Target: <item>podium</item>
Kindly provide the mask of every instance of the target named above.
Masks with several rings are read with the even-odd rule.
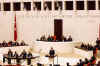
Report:
[[[39,63],[37,63],[37,66],[43,66],[43,64]]]
[[[52,66],[60,66],[60,64],[55,64]]]

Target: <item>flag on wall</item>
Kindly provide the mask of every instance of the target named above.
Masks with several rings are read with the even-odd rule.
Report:
[[[17,39],[17,31],[16,20],[16,15],[15,13],[14,22],[14,41],[18,40]]]
[[[99,37],[98,37],[100,41],[100,23],[99,25]]]

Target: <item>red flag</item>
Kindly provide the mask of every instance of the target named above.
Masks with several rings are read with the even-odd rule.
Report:
[[[98,37],[100,41],[100,23],[99,25],[99,37]]]
[[[16,20],[16,13],[15,15],[14,22],[15,20],[14,27],[14,41],[18,40],[17,39],[17,31]]]

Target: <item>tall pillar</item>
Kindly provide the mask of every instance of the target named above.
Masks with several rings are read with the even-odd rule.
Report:
[[[33,11],[33,1],[31,1],[31,11]]]
[[[88,11],[87,5],[87,1],[89,0],[85,0],[84,3],[84,7],[85,11]]]
[[[63,10],[65,10],[65,1],[63,0]]]
[[[21,1],[21,11],[24,11],[24,3],[25,2]]]
[[[96,2],[96,10],[99,10],[99,0],[96,0],[95,4]]]
[[[3,11],[3,0],[1,3],[1,11]]]
[[[76,10],[76,0],[73,0],[73,8],[75,12]]]
[[[54,0],[52,0],[52,9],[54,12]]]
[[[11,2],[11,11],[13,11],[13,2]]]
[[[41,10],[44,10],[44,0],[41,0]]]

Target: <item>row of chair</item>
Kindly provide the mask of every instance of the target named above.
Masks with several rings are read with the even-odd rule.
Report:
[[[19,46],[23,46],[28,45],[23,41],[20,43],[16,41],[11,41],[7,42],[4,40],[1,44],[0,42],[0,47],[6,47]]]

